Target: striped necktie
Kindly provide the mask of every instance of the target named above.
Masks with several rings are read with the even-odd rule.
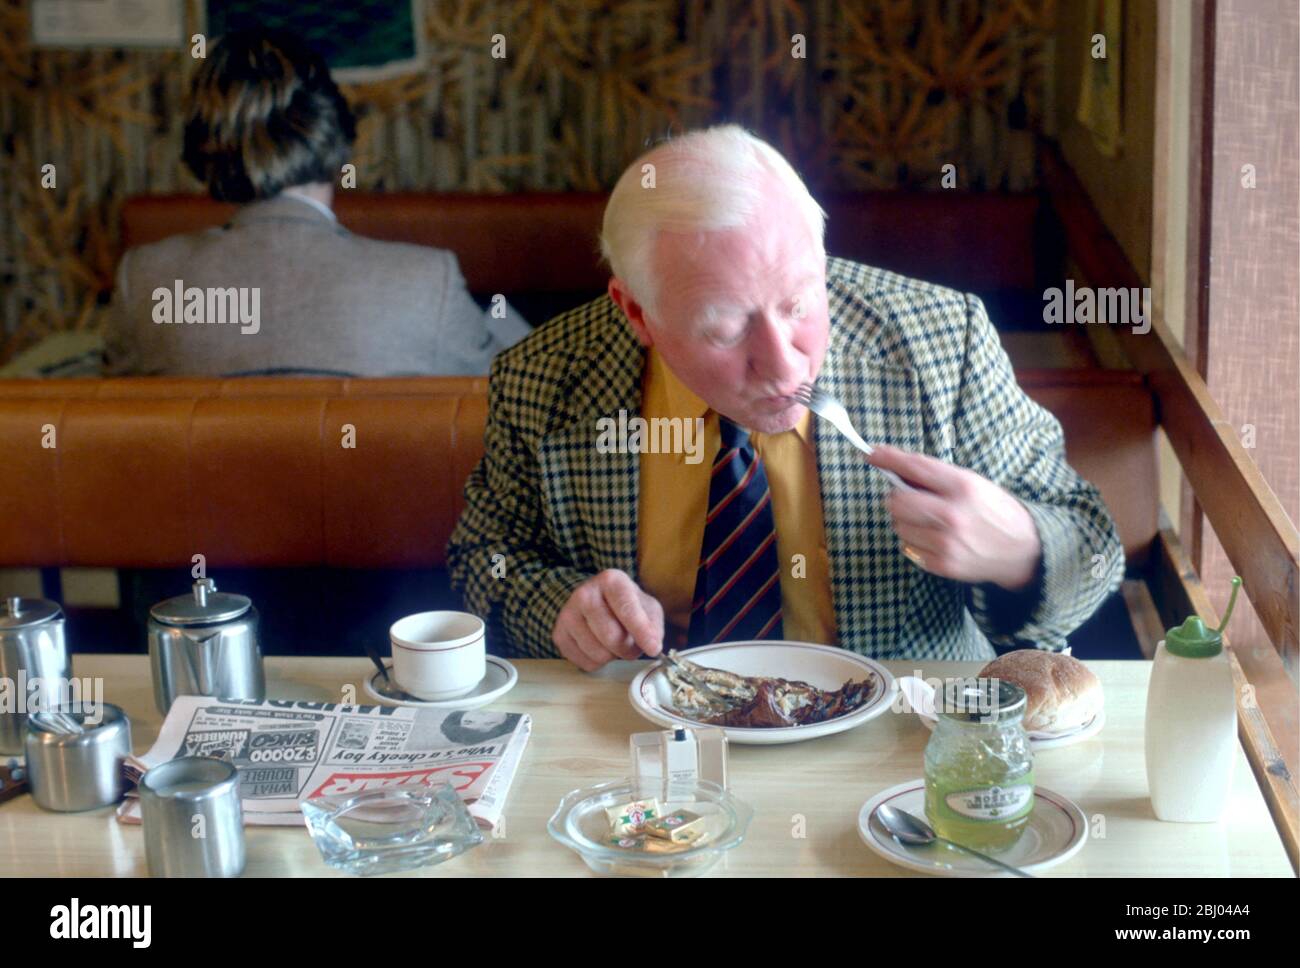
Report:
[[[748,431],[720,415],[721,446],[712,469],[707,513],[688,637],[689,645],[783,637],[780,574],[771,498],[763,463],[748,439]]]

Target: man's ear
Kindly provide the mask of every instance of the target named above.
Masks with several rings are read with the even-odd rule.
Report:
[[[611,277],[607,289],[609,296],[625,315],[639,342],[646,347],[653,346],[653,340],[647,326],[643,309],[640,303],[634,299],[625,283],[617,277]]]

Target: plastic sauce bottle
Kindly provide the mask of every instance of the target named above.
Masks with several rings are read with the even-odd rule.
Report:
[[[1242,579],[1236,576],[1226,614],[1218,629],[1207,629],[1201,618],[1191,615],[1181,626],[1167,631],[1166,639],[1158,644],[1149,686],[1145,725],[1145,759],[1151,802],[1158,820],[1182,822],[1214,822],[1221,816],[1230,790],[1237,749],[1236,695],[1229,658],[1223,647],[1222,634],[1233,609]]]

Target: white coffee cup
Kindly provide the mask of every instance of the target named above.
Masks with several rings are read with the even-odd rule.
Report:
[[[431,611],[408,616],[397,621],[390,628],[394,678],[402,690],[420,699],[435,701],[457,698],[471,692],[486,675],[485,642],[485,626],[481,619],[471,614],[453,611]]]

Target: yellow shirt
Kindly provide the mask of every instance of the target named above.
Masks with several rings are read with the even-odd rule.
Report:
[[[718,414],[673,375],[653,347],[648,351],[643,375],[642,418],[680,418],[692,421],[704,417],[704,447],[694,453],[641,453],[638,542],[639,584],[659,601],[665,610],[667,643],[681,646],[687,634],[708,504],[710,472],[720,444]],[[774,435],[755,433],[750,438],[764,463],[776,531],[785,639],[835,645],[837,639],[811,415],[807,410],[794,429]],[[688,441],[698,448],[700,443],[691,436]],[[667,436],[646,434],[647,440]],[[698,454],[698,463],[688,463]]]

